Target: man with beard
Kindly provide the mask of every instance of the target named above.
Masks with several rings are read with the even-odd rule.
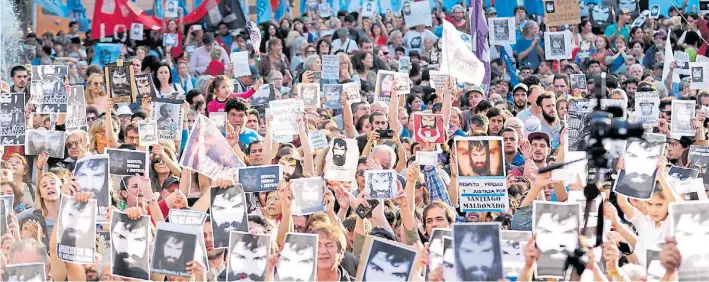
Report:
[[[527,97],[530,105],[530,107],[521,111],[517,113],[516,117],[525,122],[527,118],[531,116],[535,116],[541,118],[542,116],[542,110],[540,106],[538,106],[536,102],[538,97],[545,90],[541,86],[537,85],[532,85],[529,89]]]
[[[488,176],[492,175],[490,164],[490,152],[487,141],[481,141],[475,140],[473,141],[469,141],[469,154],[470,162],[472,169],[472,173],[469,175],[460,175],[463,176]]]
[[[542,110],[541,131],[549,135],[551,139],[551,147],[556,149],[559,145],[560,139],[560,133],[563,127],[560,120],[557,116],[556,107],[556,100],[552,92],[546,92],[539,95],[536,100],[536,103]]]
[[[532,161],[538,167],[544,167],[548,164],[546,160],[551,150],[550,145],[550,139],[547,133],[541,132],[533,132],[528,135],[528,139],[530,143],[531,151],[531,156],[525,157],[527,162]]]
[[[224,263],[224,257],[225,249],[215,249],[213,242],[213,229],[211,220],[208,216],[203,225],[203,234],[205,242],[205,247],[207,254],[207,258],[209,262],[209,270],[207,275],[208,281],[226,281],[227,272],[226,271],[226,266]]]
[[[430,143],[434,143],[438,140],[442,133],[438,131],[437,121],[439,116],[431,115],[420,115],[420,126],[416,133],[418,138],[426,142]]]
[[[453,230],[454,235],[453,237],[455,250],[455,267],[458,281],[494,281],[503,278],[502,267],[502,261],[498,227],[494,225],[471,225],[464,226],[460,233]]]
[[[229,243],[229,233],[232,231],[248,231],[248,223],[246,219],[246,203],[242,188],[240,186],[232,186],[226,189],[212,187],[212,204],[210,210],[213,221],[214,243],[215,248],[226,248]]]
[[[314,281],[316,263],[318,258],[316,253],[318,245],[317,235],[289,233],[286,237],[285,242],[279,254],[278,262],[276,268],[274,281]]]
[[[149,273],[147,272],[148,262],[148,223],[147,218],[138,220],[131,220],[127,215],[119,213],[114,213],[113,217],[111,238],[113,250],[113,263],[112,274],[144,280],[149,280]]]
[[[346,140],[337,138],[339,139],[333,139],[333,145],[332,149],[333,161],[334,165],[341,167],[344,167],[346,163],[346,159],[347,149],[348,151]]]
[[[508,109],[513,115],[517,115],[520,112],[526,109],[528,105],[527,95],[528,91],[528,87],[522,83],[518,83],[513,89],[513,101],[508,103]]]
[[[186,266],[188,261],[192,261],[194,254],[194,248],[196,245],[196,236],[188,234],[182,234],[170,231],[160,230],[156,238],[155,251],[153,255],[153,262],[152,269],[174,272],[178,272],[181,274],[187,274]]]
[[[93,158],[77,163],[74,174],[78,183],[80,188],[84,191],[92,193],[97,200],[97,206],[101,207],[105,207],[109,205],[108,180],[108,158]]]
[[[232,281],[265,281],[266,271],[267,270],[266,263],[269,256],[270,244],[270,236],[266,235],[257,235],[242,233],[234,233],[231,240],[228,265],[227,280]]]

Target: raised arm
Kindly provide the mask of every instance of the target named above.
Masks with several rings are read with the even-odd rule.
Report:
[[[341,101],[342,103],[342,114],[343,124],[346,134],[348,138],[354,138],[357,132],[354,124],[353,115],[351,105],[349,104],[348,93],[343,93]]]
[[[306,123],[303,117],[299,116],[298,118],[299,134],[303,155],[302,159],[303,171],[310,175],[314,175],[314,163],[313,154],[312,150],[310,146],[308,134],[306,131]]]

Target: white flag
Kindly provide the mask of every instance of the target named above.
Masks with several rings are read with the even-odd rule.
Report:
[[[442,59],[440,70],[444,73],[463,81],[476,85],[481,85],[484,78],[485,66],[467,46],[466,42],[463,40],[463,36],[470,36],[456,30],[452,24],[443,20],[443,34],[442,38],[443,42]]]
[[[664,56],[664,60],[662,80],[663,82],[666,81],[670,70],[670,65],[674,60],[674,55],[670,41],[670,37],[671,33],[668,33],[666,41],[666,44]],[[672,79],[672,83],[680,83],[680,78],[676,68],[674,69]],[[673,89],[669,89],[670,94]]]

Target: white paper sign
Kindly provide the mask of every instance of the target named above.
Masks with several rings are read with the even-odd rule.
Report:
[[[426,26],[432,26],[432,22],[431,7],[429,2],[425,1],[416,2],[412,2],[406,1],[402,7],[402,11],[407,27]]]
[[[230,54],[230,60],[234,67],[233,72],[235,77],[246,76],[251,75],[251,73],[248,62],[248,51],[242,51],[240,52],[235,52]]]
[[[322,61],[321,68],[322,66],[321,77],[323,79],[330,79],[339,80],[339,55],[322,55]]]
[[[462,33],[456,30],[455,26],[447,21],[443,21],[443,33],[442,37],[443,45],[441,65],[440,70],[444,73],[449,75],[462,81],[476,85],[481,85],[485,74],[485,66],[475,55],[470,49],[470,43],[463,40]]]
[[[316,150],[322,148],[327,148],[328,146],[328,142],[326,132],[326,130],[321,130],[315,131],[308,133],[308,137],[310,142],[311,150]]]
[[[437,165],[438,156],[438,152],[429,152],[420,151],[416,152],[416,159],[415,157],[416,162],[420,165],[428,165],[433,166]]]
[[[143,24],[139,23],[132,23],[131,26],[131,33],[130,38],[133,40],[142,40],[144,35],[144,28]]]
[[[411,68],[411,61],[409,56],[401,56],[400,55],[399,60],[398,72],[402,73],[406,73],[408,74]]]
[[[695,101],[689,100],[672,100],[671,128],[671,134],[677,136],[694,136],[695,132],[691,120],[695,115]]]
[[[362,102],[361,101],[360,88],[359,84],[355,82],[350,82],[352,83],[348,83],[342,84],[343,88],[343,95],[347,95],[349,104]]]
[[[677,64],[677,68],[675,68],[674,73],[678,74],[679,75],[690,75],[689,62],[689,56],[687,52],[679,51],[675,51],[673,55],[675,60]]]
[[[545,50],[545,56],[546,60],[557,60],[570,59],[572,56],[572,50],[573,46],[572,41],[572,34],[568,31],[564,31],[560,32],[545,32],[544,36]]]
[[[660,110],[659,108],[660,100],[658,92],[637,92],[635,99],[635,115],[636,121],[641,122],[645,126],[651,127],[659,125],[659,114]]]
[[[297,117],[303,114],[304,108],[304,104],[302,100],[294,99],[285,99],[283,100],[275,100],[269,102],[269,113],[273,116],[272,127],[271,129],[274,136],[294,135],[298,134],[298,128]]]
[[[373,0],[364,0],[361,9],[361,16],[366,17],[373,17],[378,11],[377,3]],[[359,2],[357,1],[351,1],[354,2]]]
[[[490,45],[511,45],[516,43],[515,21],[513,17],[503,17],[501,18],[492,18],[488,19],[488,25],[490,30],[489,37]]]
[[[330,6],[328,3],[322,3],[318,5],[319,16],[322,18],[326,18],[332,16],[332,14]]]
[[[695,89],[700,90],[709,88],[709,79],[703,75],[709,71],[709,62],[690,62],[689,64],[691,76],[690,77],[690,85],[691,89]]]
[[[440,88],[444,88],[446,80],[448,80],[449,76],[450,75],[448,75],[436,70],[430,70],[429,72],[431,80],[430,80],[432,84],[431,87],[438,89]]]

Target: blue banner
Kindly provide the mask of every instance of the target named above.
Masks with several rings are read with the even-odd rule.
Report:
[[[268,22],[272,20],[273,18],[273,11],[271,5],[270,0],[257,0],[256,4],[257,16],[257,24],[260,24]]]
[[[119,59],[122,46],[122,44],[110,43],[99,43],[95,45],[94,51],[94,55],[91,65],[97,65],[103,67],[107,64],[114,63]]]
[[[510,81],[513,87],[520,83],[517,74],[515,66],[512,63],[510,58],[506,51],[506,49],[504,46],[500,46],[499,51],[500,49],[500,57],[502,61],[502,62],[505,67],[510,78]]]
[[[288,0],[279,0],[279,3],[274,16],[275,20],[280,22],[284,17],[286,17],[289,4],[288,5]]]
[[[65,18],[68,18],[69,14],[69,10],[66,4],[65,4],[60,0],[35,0],[35,3],[42,7],[46,12]]]

